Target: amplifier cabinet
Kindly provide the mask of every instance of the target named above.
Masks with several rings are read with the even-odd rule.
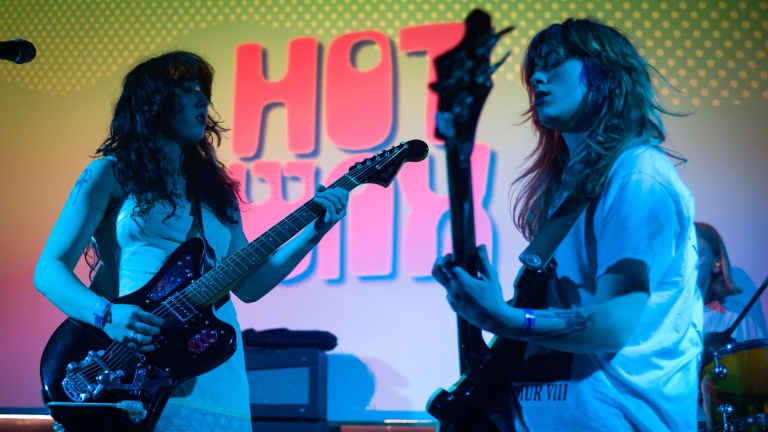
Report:
[[[300,420],[304,421],[325,420],[327,415],[327,356],[325,352],[315,348],[263,349],[245,348],[246,372],[249,384],[251,414],[254,421],[261,419],[277,420]]]

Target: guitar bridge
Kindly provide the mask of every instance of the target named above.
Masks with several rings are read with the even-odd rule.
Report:
[[[62,388],[70,400],[77,402],[85,402],[92,399],[96,400],[106,391],[128,391],[137,393],[143,390],[153,390],[159,387],[176,385],[177,380],[158,370],[163,375],[157,379],[148,378],[149,367],[142,367],[141,356],[132,351],[128,358],[122,358],[121,367],[110,367],[104,351],[90,351],[85,359],[79,362],[70,363],[66,369],[66,375],[62,382]],[[133,381],[129,383],[122,382],[127,375],[126,370],[131,371],[128,367],[134,368]]]
[[[118,381],[125,375],[122,370],[113,371],[103,359],[104,351],[102,350],[97,352],[89,351],[85,359],[80,362],[74,362],[69,364],[66,369],[66,375],[62,383],[62,387],[69,398],[74,401],[82,402],[92,398],[96,399],[105,387],[107,385],[112,382]],[[100,368],[101,372],[93,372],[99,370]]]

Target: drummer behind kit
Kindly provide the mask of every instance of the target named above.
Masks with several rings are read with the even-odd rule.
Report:
[[[700,386],[704,413],[706,417],[706,431],[711,432],[720,431],[731,432],[750,431],[768,431],[768,339],[757,339],[730,344],[703,358],[703,367],[700,372]],[[728,337],[736,329],[768,285],[767,278],[735,321],[723,334]]]

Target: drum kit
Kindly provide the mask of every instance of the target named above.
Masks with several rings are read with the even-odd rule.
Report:
[[[705,358],[699,375],[703,410],[706,417],[707,432],[739,432],[768,431],[768,339],[756,339],[730,344],[714,352],[709,358]],[[735,321],[724,333],[731,334],[768,285],[767,278],[755,295]]]
[[[712,360],[700,372],[701,381],[700,385],[703,403],[703,408],[707,421],[708,431],[768,431],[768,339],[758,339],[731,344],[715,352]]]

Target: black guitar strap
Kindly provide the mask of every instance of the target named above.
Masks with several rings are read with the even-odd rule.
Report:
[[[521,254],[519,258],[522,263],[529,268],[539,271],[547,271],[555,251],[565,237],[589,204],[589,201],[581,200],[569,195],[554,212],[544,224],[525,250]],[[565,368],[570,369],[572,354],[553,351],[550,358],[553,363],[543,367],[549,373],[559,374]],[[514,415],[518,421],[518,425],[525,431],[529,430],[519,399],[515,396],[512,401]],[[516,430],[514,426],[500,424],[495,419],[498,430]],[[533,364],[543,364],[544,358],[534,356]],[[540,379],[544,380],[549,379],[542,376]]]
[[[202,216],[201,207],[200,197],[196,192],[192,192],[193,197],[192,206],[192,214],[194,223],[198,233],[201,238],[205,241],[205,236]]]
[[[550,262],[555,251],[570,230],[589,204],[589,201],[581,200],[570,195],[564,201],[544,224],[525,250],[521,254],[519,258],[523,264],[533,269],[540,270],[546,267]]]
[[[192,208],[194,228],[196,228],[199,236],[203,241],[204,248],[202,262],[201,274],[203,274],[210,270],[215,266],[216,260],[215,252],[208,243],[205,236],[200,197],[196,192],[192,191]],[[213,306],[217,309],[227,302],[230,297],[228,292],[227,294],[217,301]]]

